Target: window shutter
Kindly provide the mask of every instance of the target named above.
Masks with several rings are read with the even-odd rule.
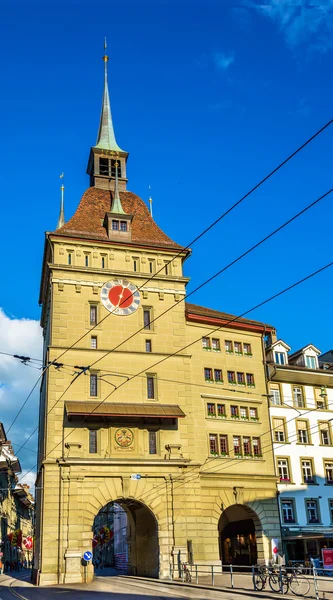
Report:
[[[278,418],[274,418],[274,430],[277,431],[284,431],[284,423],[283,419]]]
[[[307,426],[306,421],[302,420],[298,420],[297,423],[297,428],[298,432],[300,430],[306,430],[307,428]]]
[[[329,426],[328,422],[321,422],[320,424],[319,422],[319,427],[320,431],[328,431],[329,427]]]

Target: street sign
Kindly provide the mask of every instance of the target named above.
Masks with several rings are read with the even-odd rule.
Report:
[[[139,474],[132,474],[131,477],[132,480],[139,480],[141,479],[141,475]]]
[[[92,552],[88,551],[86,551],[83,555],[84,560],[89,561],[92,559]]]

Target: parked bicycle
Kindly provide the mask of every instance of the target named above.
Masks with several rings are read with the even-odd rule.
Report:
[[[280,570],[273,567],[270,568],[263,565],[257,565],[254,575],[254,586],[257,591],[262,591],[265,587],[268,580],[269,586],[273,592],[281,592],[285,594],[290,590],[294,595],[301,596],[305,596],[308,592],[310,588],[310,584],[307,578],[302,573],[302,567],[300,566],[295,567],[290,573],[284,568]]]
[[[183,563],[182,567],[183,569],[183,578],[184,578],[186,582],[190,583],[192,579],[191,573],[187,565],[187,563]]]

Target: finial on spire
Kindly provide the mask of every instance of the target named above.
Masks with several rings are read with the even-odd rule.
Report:
[[[57,226],[57,230],[65,224],[64,209],[64,188],[63,181],[60,189],[61,191],[60,213],[59,216]],[[62,173],[59,178],[63,180],[64,177],[64,173]]]
[[[151,195],[151,193],[148,200],[149,204],[149,209],[151,217],[153,218],[153,211],[152,207],[153,201]],[[151,190],[151,186],[149,184],[148,188],[150,192]]]
[[[122,214],[126,214],[122,207],[122,206],[119,194],[118,168],[119,158],[119,152],[115,152],[111,154],[115,157],[115,187],[110,211],[111,213]]]
[[[100,122],[97,140],[95,147],[108,150],[124,152],[118,145],[116,141],[114,131],[111,112],[108,84],[108,70],[107,65],[109,58],[106,53],[107,45],[106,37],[104,43],[104,48],[105,52],[103,57],[104,65],[104,88],[101,113]]]

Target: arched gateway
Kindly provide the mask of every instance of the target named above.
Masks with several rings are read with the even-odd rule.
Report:
[[[126,574],[149,577],[159,577],[159,549],[157,520],[149,508],[143,503],[133,499],[121,498],[106,504],[101,508],[94,520],[93,527],[93,548],[95,568],[103,566],[106,573],[108,567],[114,567],[118,572]]]
[[[245,505],[235,504],[223,511],[218,524],[219,538],[220,558],[224,564],[231,564],[241,566],[250,566],[258,562],[257,540],[262,534],[262,528],[260,520],[256,513],[249,507]]]

